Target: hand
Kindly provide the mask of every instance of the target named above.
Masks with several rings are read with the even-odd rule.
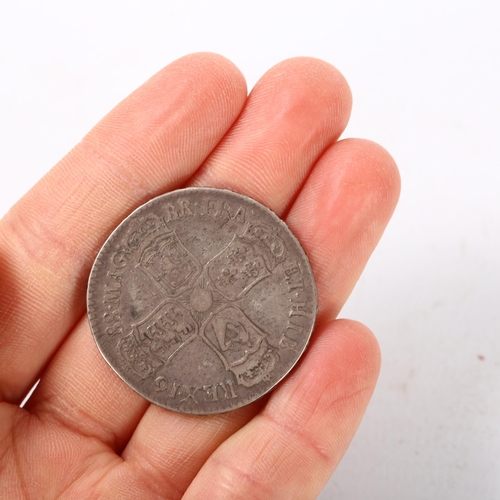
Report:
[[[379,370],[379,345],[367,328],[355,322],[335,319],[357,280],[392,213],[399,194],[399,177],[393,160],[379,145],[359,139],[337,141],[348,121],[351,105],[350,89],[338,71],[322,61],[305,58],[286,60],[265,74],[248,97],[241,73],[226,59],[212,54],[197,54],[181,58],[158,73],[113,110],[5,216],[0,225],[0,489],[4,498],[63,499],[110,498],[122,499],[167,498],[204,499],[309,499],[317,496],[348,447],[372,394]],[[230,413],[204,417],[182,415],[151,405],[125,385],[104,361],[94,344],[85,313],[85,293],[89,271],[96,253],[114,227],[137,206],[164,192],[191,185],[227,188],[255,198],[284,218],[307,252],[317,281],[320,308],[315,333],[305,356],[291,374],[267,398]],[[23,409],[18,406],[38,378],[41,382]]]

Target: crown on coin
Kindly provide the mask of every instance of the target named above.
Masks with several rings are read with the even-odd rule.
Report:
[[[270,346],[264,338],[259,349],[252,355],[241,365],[233,366],[230,369],[236,377],[238,384],[250,387],[255,385],[263,381],[267,381],[270,379],[270,375],[279,360],[279,356],[276,349]]]
[[[169,229],[160,218],[150,218],[136,231],[129,235],[127,244],[138,250],[138,267],[148,276],[169,296],[177,296],[191,286],[202,270],[201,266],[196,257],[187,250],[179,239],[174,231]]]

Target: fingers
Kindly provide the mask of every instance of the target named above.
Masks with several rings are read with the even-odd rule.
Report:
[[[242,76],[234,66],[220,56],[198,54],[181,59],[161,71],[119,105],[90,132],[88,136],[28,193],[0,222],[0,320],[3,326],[0,336],[0,399],[17,403],[30,387],[69,329],[84,311],[84,294],[89,268],[98,249],[114,226],[137,205],[162,192],[179,187],[197,168],[218,142],[239,113],[244,102],[246,90]]]
[[[274,391],[265,409],[250,422],[226,441],[211,455],[184,495],[185,499],[211,498],[224,499],[298,499],[302,500],[316,498],[345,452],[356,431],[374,388],[379,370],[380,358],[377,342],[368,330],[358,323],[338,320],[323,327],[318,339],[311,347],[307,356],[291,376]]]
[[[247,180],[253,190],[250,194],[282,211],[297,191],[322,150],[340,134],[347,120],[350,108],[350,94],[344,80],[334,68],[320,61],[302,59],[286,62],[270,70],[257,85],[240,118],[203,167],[203,173],[193,179],[198,183],[206,176],[213,176],[212,180],[245,193]],[[99,437],[119,452],[146,407],[127,389],[119,389],[123,384],[102,359],[93,342],[86,323],[82,322],[75,332],[75,339],[69,339],[46,372],[28,408],[48,419],[51,414],[76,430]],[[166,437],[164,429],[176,428],[175,437],[169,432],[167,441],[157,448],[158,460],[170,455],[171,472],[175,472],[177,484],[188,483],[206,458],[220,442],[251,418],[256,411],[255,407],[227,416],[201,420],[197,418],[193,420],[152,407],[143,420],[133,443],[124,454],[137,459],[137,463],[149,463],[155,456],[147,439],[157,440],[158,436]],[[252,176],[241,162],[243,152],[248,155],[247,161],[254,155]],[[250,178],[254,175],[271,178],[267,183],[253,184]],[[279,152],[264,158],[259,155],[264,147]],[[189,454],[193,468],[185,467],[185,459]],[[291,136],[295,139],[284,149],[283,142]],[[261,128],[267,123],[273,124],[262,135]],[[228,165],[228,170],[220,169],[220,165]],[[108,402],[111,397],[120,401]]]
[[[241,116],[201,169],[189,182],[196,184],[208,184],[230,188],[257,198],[281,214],[289,211],[288,222],[310,252],[313,269],[317,272],[322,322],[338,309],[355,281],[392,211],[398,188],[393,160],[378,147],[360,146],[360,141],[347,141],[331,146],[342,130],[349,113],[350,96],[343,80],[334,69],[322,63],[303,60],[287,62],[270,71],[257,86]],[[72,339],[65,344],[44,377],[30,408],[37,414],[68,415],[65,424],[103,440],[119,451],[123,447],[144,409],[144,405],[122,391],[107,414],[106,401],[115,390],[108,368],[92,343],[84,340],[86,326],[81,325]],[[125,466],[137,472],[134,477],[160,481],[175,473],[175,485],[187,485],[207,457],[225,439],[251,418],[259,408],[257,404],[231,414],[204,418],[180,416],[154,407],[149,408],[123,454],[126,459]],[[162,143],[171,139],[161,135],[152,151],[166,150]],[[78,355],[83,359],[81,365],[75,361]],[[122,489],[133,485],[120,482]],[[337,286],[331,293],[332,279]],[[309,172],[317,161],[316,166],[308,179]],[[63,393],[60,403],[56,393]],[[65,412],[65,407],[79,410]],[[300,71],[301,66],[314,68]],[[182,148],[182,140],[176,147]]]

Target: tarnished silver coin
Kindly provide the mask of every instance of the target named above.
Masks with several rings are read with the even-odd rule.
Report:
[[[302,248],[287,226],[271,211],[252,199],[229,191],[210,188],[189,188],[168,193],[150,201],[136,210],[117,227],[100,250],[90,274],[87,299],[91,329],[99,349],[109,364],[128,385],[151,402],[168,409],[189,414],[213,414],[233,410],[256,400],[268,392],[290,371],[306,348],[314,325],[317,309],[316,287],[310,265]]]

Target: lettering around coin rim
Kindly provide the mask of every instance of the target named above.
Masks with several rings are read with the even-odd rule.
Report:
[[[306,348],[313,330],[317,311],[317,295],[313,274],[305,252],[284,222],[270,210],[254,200],[231,191],[212,188],[187,188],[162,195],[139,207],[114,230],[99,252],[90,274],[87,297],[88,313],[91,329],[100,352],[118,375],[134,390],[153,403],[174,411],[200,415],[226,412],[253,402],[268,392],[289,373]]]

